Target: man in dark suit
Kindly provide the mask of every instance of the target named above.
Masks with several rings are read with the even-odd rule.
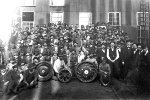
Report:
[[[138,93],[141,93],[150,91],[150,87],[149,89],[150,85],[150,62],[149,64],[150,60],[150,53],[147,46],[146,45],[142,51],[141,58],[142,56],[141,60],[141,64],[138,70],[139,75],[137,83],[138,83]]]
[[[96,54],[97,54],[97,58],[98,66],[101,62],[102,63],[101,57],[102,59],[102,57],[106,58],[106,47],[104,43],[103,45],[102,43],[101,48],[98,48]]]
[[[123,66],[122,70],[123,74],[122,72],[122,78],[125,79],[127,75],[130,65],[131,67],[132,62],[132,58],[131,55],[132,57],[132,52],[131,43],[129,40],[126,45],[123,47],[122,52],[122,62]]]

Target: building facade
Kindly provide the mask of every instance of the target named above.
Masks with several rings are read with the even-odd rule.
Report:
[[[137,38],[138,14],[140,11],[140,0],[22,0],[24,1],[20,7],[19,9],[21,18],[21,25],[22,27],[40,25],[46,24],[50,22],[56,23],[59,21],[61,21],[65,23],[74,25],[78,24],[81,25],[85,25],[98,22],[110,22],[112,25],[117,26],[122,26],[123,30],[127,32],[132,39],[136,40]]]

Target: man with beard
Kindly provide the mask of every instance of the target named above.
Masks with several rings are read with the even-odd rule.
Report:
[[[127,41],[127,44],[123,47],[122,51],[123,49],[122,54],[122,62],[123,66],[122,70],[123,74],[122,72],[122,78],[125,79],[127,75],[130,65],[131,67],[132,61],[132,56],[131,58],[132,54],[131,42],[129,41]]]

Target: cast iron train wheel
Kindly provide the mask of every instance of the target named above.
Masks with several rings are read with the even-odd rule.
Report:
[[[38,80],[41,81],[46,81],[50,79],[51,78],[52,78],[54,71],[53,73],[53,69],[52,65],[47,62],[43,62],[45,61],[41,62],[37,65],[38,76]]]
[[[97,77],[97,72],[98,74],[97,68],[93,63],[89,62],[82,62],[76,66],[75,71],[77,78],[82,82],[86,82],[84,83],[91,82]]]
[[[60,82],[66,83],[70,81],[72,77],[71,71],[68,71],[70,70],[63,68],[65,69],[61,69],[58,74],[58,78]]]

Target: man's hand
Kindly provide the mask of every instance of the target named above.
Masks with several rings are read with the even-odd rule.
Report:
[[[28,88],[29,84],[25,81],[24,83],[27,85]]]
[[[4,83],[4,87],[5,86],[10,82],[8,81]]]
[[[34,82],[33,80],[30,84],[30,86],[32,86]]]
[[[104,72],[104,74],[107,74],[107,72]]]
[[[115,61],[116,60],[112,60],[110,61],[114,63]]]

